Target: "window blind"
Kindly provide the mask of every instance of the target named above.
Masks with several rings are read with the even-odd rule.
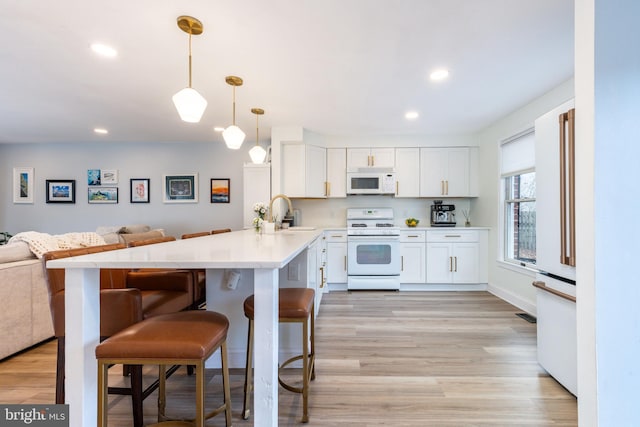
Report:
[[[501,146],[501,176],[504,177],[518,174],[522,172],[531,171],[535,169],[535,136],[534,129],[531,128],[504,141]]]

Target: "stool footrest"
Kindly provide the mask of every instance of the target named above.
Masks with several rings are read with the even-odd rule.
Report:
[[[282,363],[279,367],[278,374],[278,381],[281,386],[287,390],[292,392],[299,393],[303,393],[303,387],[294,387],[288,384],[281,379],[280,374],[285,367],[298,360],[303,360],[304,355],[299,355],[291,358]],[[308,354],[309,363],[307,369],[309,374],[309,378],[312,380],[316,377],[313,374],[314,370],[315,354]]]

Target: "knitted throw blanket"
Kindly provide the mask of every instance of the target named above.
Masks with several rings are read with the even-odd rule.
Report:
[[[76,232],[57,235],[53,235],[32,231],[18,233],[11,238],[9,242],[21,241],[26,242],[31,250],[38,258],[42,258],[43,254],[50,251],[83,247],[102,245],[106,244],[102,236],[94,232]]]

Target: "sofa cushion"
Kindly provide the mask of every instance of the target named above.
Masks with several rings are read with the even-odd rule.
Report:
[[[121,228],[119,231],[120,234],[132,234],[143,233],[151,231],[151,227],[148,225],[139,224],[135,224],[133,225],[127,225]]]
[[[36,257],[31,251],[27,242],[21,241],[17,241],[10,244],[4,245],[0,245],[0,263],[6,263],[36,258]]]

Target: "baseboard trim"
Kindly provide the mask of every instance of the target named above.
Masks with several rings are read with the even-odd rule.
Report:
[[[533,315],[535,317],[537,312],[535,303],[524,299],[519,296],[512,293],[502,288],[489,284],[487,287],[487,291],[501,299],[513,305],[529,314]]]

